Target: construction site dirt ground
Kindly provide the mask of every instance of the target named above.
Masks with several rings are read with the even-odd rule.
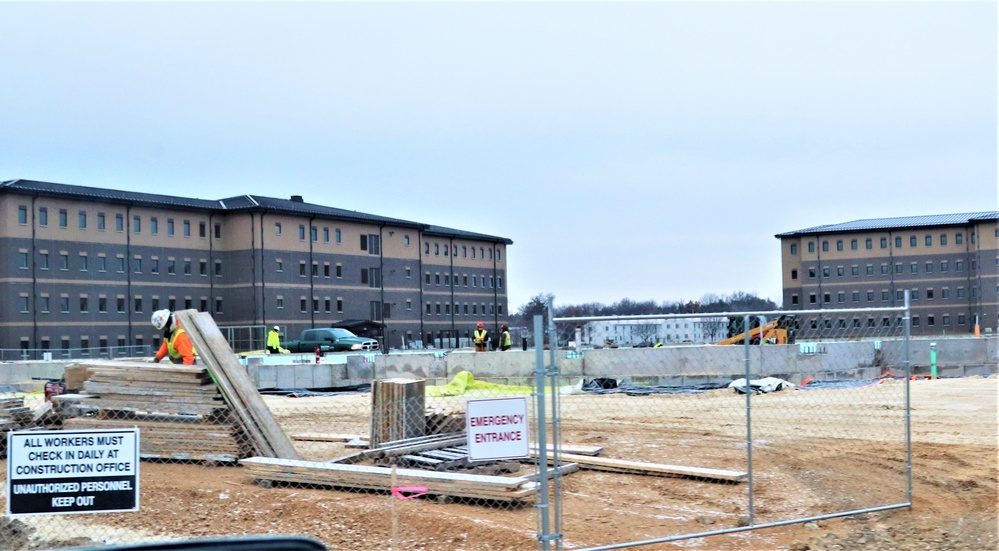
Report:
[[[142,462],[140,512],[66,517],[63,526],[80,525],[80,533],[47,536],[50,547],[71,535],[134,534],[189,536],[283,533],[313,535],[332,549],[403,549],[442,550],[536,549],[536,513],[530,504],[519,508],[423,499],[395,500],[388,494],[292,486],[260,487],[238,467],[177,463]],[[860,549],[890,550],[925,549],[995,550],[999,544],[997,536],[997,376],[911,381],[913,506],[828,520],[650,545],[641,549],[775,549],[805,550]],[[898,503],[906,500],[904,455],[899,462],[898,427],[879,428],[877,410],[865,411],[863,401],[837,399],[839,388],[819,391],[788,391],[752,397],[752,407],[764,416],[768,404],[781,404],[778,427],[760,427],[760,434],[779,434],[780,446],[763,438],[754,443],[755,524],[833,512],[865,504],[865,496],[875,496],[872,503]],[[570,549],[733,528],[746,521],[747,485],[580,470],[564,478],[564,548]],[[678,396],[565,395],[563,441],[570,444],[607,445],[606,457],[715,468],[740,468],[714,462],[718,448],[738,448],[746,429],[711,407],[685,407]],[[350,420],[349,411],[363,412],[371,398],[368,394],[306,398],[266,397],[266,402],[287,432],[345,432],[344,425],[366,435],[365,417]],[[898,414],[877,399],[879,392],[901,397],[905,382],[892,380],[876,386],[863,396],[897,422]],[[689,404],[731,403],[736,411],[744,399],[727,389]],[[395,507],[397,541],[390,545]],[[836,497],[844,488],[861,496]],[[837,432],[844,426],[860,427],[857,431]],[[320,454],[335,454],[344,450],[324,449]],[[43,525],[47,517],[27,521]],[[796,407],[798,402],[822,407]],[[652,407],[669,403],[670,409]]]

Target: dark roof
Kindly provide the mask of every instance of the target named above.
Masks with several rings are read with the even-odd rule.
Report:
[[[160,208],[175,208],[206,210],[217,212],[251,211],[262,210],[375,224],[382,224],[419,229],[425,233],[446,237],[455,237],[513,244],[510,239],[429,225],[421,223],[303,202],[298,195],[293,199],[274,198],[256,195],[241,195],[218,200],[211,200],[143,193],[18,179],[0,182],[0,192],[7,191],[31,195],[35,194],[57,197],[76,198],[134,205],[154,206]]]
[[[26,194],[36,194],[50,196],[76,198],[105,201],[112,203],[126,203],[134,205],[144,205],[161,207],[166,206],[172,206],[186,208],[218,210],[222,208],[219,201],[188,198],[164,195],[124,191],[18,179],[0,183],[0,190],[12,190]]]
[[[451,238],[460,238],[484,241],[490,241],[502,243],[509,245],[513,244],[512,240],[508,238],[476,233],[433,225],[424,230],[424,235],[428,235]]]
[[[933,227],[962,225],[966,225],[973,222],[999,219],[999,211],[984,211],[972,213],[929,215],[888,218],[866,219],[834,224],[817,226],[774,235],[778,238],[812,234],[858,232],[862,231]]]

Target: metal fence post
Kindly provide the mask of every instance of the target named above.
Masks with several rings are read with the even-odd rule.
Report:
[[[904,356],[903,360],[905,381],[905,407],[906,453],[907,487],[907,502],[912,505],[913,497],[912,455],[911,420],[911,398],[910,394],[911,374],[910,342],[911,330],[911,319],[910,290],[906,289],[904,293],[904,330],[903,334],[904,342]]]
[[[746,412],[746,437],[747,459],[748,505],[748,514],[749,526],[754,526],[754,504],[753,481],[752,438],[751,422],[752,418],[752,411],[751,402],[752,392],[750,383],[751,375],[751,361],[750,359],[751,347],[750,343],[751,339],[751,318],[748,314],[743,317],[744,344],[745,380]],[[762,338],[762,324],[760,337]]]
[[[538,511],[539,529],[538,540],[540,549],[547,551],[551,549],[550,515],[547,464],[547,441],[545,411],[545,380],[543,319],[541,315],[534,315],[535,357],[536,362],[535,371],[536,401],[538,436],[538,444],[539,494]]]

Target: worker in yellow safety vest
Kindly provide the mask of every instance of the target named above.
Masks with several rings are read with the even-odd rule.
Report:
[[[504,324],[501,326],[500,347],[500,351],[508,351],[511,347],[511,336],[509,332],[508,326]]]
[[[274,326],[268,333],[266,345],[268,353],[275,354],[280,353],[280,331],[279,326]]]
[[[487,332],[484,328],[484,324],[482,322],[478,322],[477,327],[473,334],[473,340],[476,352],[483,352],[487,351]]]

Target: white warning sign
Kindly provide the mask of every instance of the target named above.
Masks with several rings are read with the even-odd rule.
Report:
[[[466,420],[467,442],[470,461],[483,460],[525,458],[530,456],[530,441],[528,427],[527,397],[480,399],[466,401]]]
[[[137,428],[127,429],[60,431],[17,431],[8,433],[7,515],[90,513],[138,510],[139,453],[139,434]]]

